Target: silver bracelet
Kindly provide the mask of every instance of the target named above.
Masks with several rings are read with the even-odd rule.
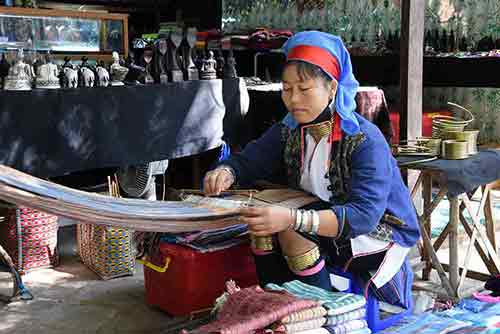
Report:
[[[232,176],[233,180],[233,183],[236,179],[236,177],[234,169],[231,166],[227,165],[221,165],[216,168],[217,169],[224,170],[228,172]]]
[[[296,231],[300,231],[300,230],[302,223],[303,218],[303,214],[302,210],[296,210],[296,220],[293,229]]]
[[[312,211],[309,210],[305,211],[305,216],[307,217],[306,219],[306,223],[302,229],[302,232],[309,233],[311,233],[310,232],[312,225],[311,212]]]
[[[320,219],[319,214],[317,211],[311,211],[312,213],[312,227],[310,232],[308,233],[315,235],[317,235],[319,230],[320,223]]]
[[[303,222],[299,230],[300,232],[309,233],[309,232],[311,228],[311,218],[310,211],[304,210],[302,210],[303,220]]]

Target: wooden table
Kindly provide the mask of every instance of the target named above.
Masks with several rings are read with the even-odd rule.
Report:
[[[450,298],[454,299],[461,298],[471,293],[463,289],[465,277],[483,280],[488,278],[487,274],[476,272],[469,269],[470,260],[473,248],[477,250],[490,274],[500,274],[500,259],[497,253],[497,246],[491,196],[491,188],[494,181],[499,178],[496,171],[483,170],[487,175],[482,176],[480,184],[469,183],[463,184],[464,192],[457,193],[457,187],[461,180],[455,176],[453,183],[454,189],[450,192],[448,176],[449,171],[439,167],[439,161],[426,163],[407,165],[405,168],[421,171],[417,181],[411,192],[412,198],[414,198],[420,186],[423,186],[424,209],[422,215],[418,216],[421,233],[421,250],[422,260],[425,265],[422,275],[424,280],[428,280],[432,269],[436,269],[440,277],[442,286]],[[450,207],[448,224],[434,242],[431,241],[431,214],[445,197],[449,199]],[[458,229],[460,224],[464,227],[469,240],[463,263],[459,263]],[[471,172],[471,163],[459,160],[446,163],[453,168],[456,175]],[[449,241],[449,265],[440,262],[436,253],[443,244],[447,237]],[[478,211],[474,212],[471,203],[472,192],[479,187],[483,190]],[[439,190],[436,196],[432,196],[433,181],[437,181]],[[472,219],[472,223],[467,222],[463,214],[467,211]],[[480,217],[484,214],[486,224],[484,229],[480,224]],[[481,156],[474,157],[479,165],[481,164]],[[482,173],[480,167],[475,173]],[[500,151],[497,156],[500,162]]]

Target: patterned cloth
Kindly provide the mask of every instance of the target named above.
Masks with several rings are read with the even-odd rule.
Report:
[[[296,333],[294,334],[334,334],[333,330],[331,328],[327,327],[323,327],[317,329],[309,330]],[[368,328],[362,328],[364,329],[354,330],[349,333],[350,334],[371,334],[371,330]]]
[[[351,333],[356,330],[360,330],[368,327],[366,320],[362,320],[358,319],[360,320],[354,320],[339,324],[335,326],[329,326],[329,329],[332,334],[344,334]]]
[[[467,322],[450,318],[442,317],[436,314],[430,313],[426,313],[418,316],[409,317],[404,320],[404,324],[392,327],[384,330],[384,334],[432,334],[451,333],[456,330],[466,327],[472,324],[471,322]]]
[[[318,301],[320,305],[326,308],[328,316],[334,316],[356,310],[364,307],[366,301],[364,297],[359,295],[348,293],[327,291],[323,289],[308,285],[296,280],[295,281],[284,283],[282,287],[275,284],[269,284],[265,287],[270,290],[279,291],[286,291],[299,298],[303,298],[312,299]]]
[[[291,323],[284,325],[282,325],[283,330],[281,330],[281,326],[276,328],[276,329],[280,331],[284,331],[289,334],[297,333],[302,331],[315,329],[320,328],[326,323],[326,318],[322,317],[324,318],[321,318],[309,320],[298,322]]]
[[[257,286],[242,289],[229,295],[226,301],[217,315],[216,320],[193,331],[193,333],[209,333],[232,334],[246,334],[268,326],[289,314],[305,309],[317,306],[318,302],[308,299],[300,299],[285,291],[265,291]]]
[[[327,311],[324,307],[320,306],[308,309],[292,313],[292,314],[288,315],[282,319],[280,321],[284,324],[303,321],[308,320],[324,317],[327,315]]]
[[[371,331],[367,326],[366,328],[358,329],[359,330],[354,330],[348,333],[351,334],[369,334],[373,333]],[[331,334],[333,334],[330,329],[329,332]]]
[[[339,324],[347,322],[353,320],[364,319],[366,315],[366,310],[365,308],[362,308],[349,312],[337,315],[330,316],[327,318],[327,322],[326,325],[331,326],[335,326]]]
[[[378,89],[372,90],[363,90],[359,88],[356,96],[357,112],[364,117],[376,125],[381,131],[389,144],[394,134],[394,133],[390,119],[390,115],[388,109],[387,104],[383,90]]]

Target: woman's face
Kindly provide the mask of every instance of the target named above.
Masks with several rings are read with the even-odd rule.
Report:
[[[300,77],[295,64],[286,65],[283,75],[283,82],[282,99],[285,105],[288,110],[299,124],[307,123],[313,121],[326,108],[330,101],[334,98],[337,84],[334,79],[328,85],[322,78]]]

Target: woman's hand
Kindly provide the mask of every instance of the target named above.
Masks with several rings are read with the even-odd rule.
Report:
[[[240,209],[241,218],[241,222],[247,224],[249,229],[250,233],[256,236],[267,236],[287,230],[293,223],[294,219],[290,210],[291,209],[277,206],[270,206],[266,207],[249,207]]]
[[[203,189],[206,196],[218,196],[222,192],[230,188],[235,180],[234,175],[230,171],[225,168],[217,168],[214,170],[210,171],[205,175],[204,180],[204,185]]]

